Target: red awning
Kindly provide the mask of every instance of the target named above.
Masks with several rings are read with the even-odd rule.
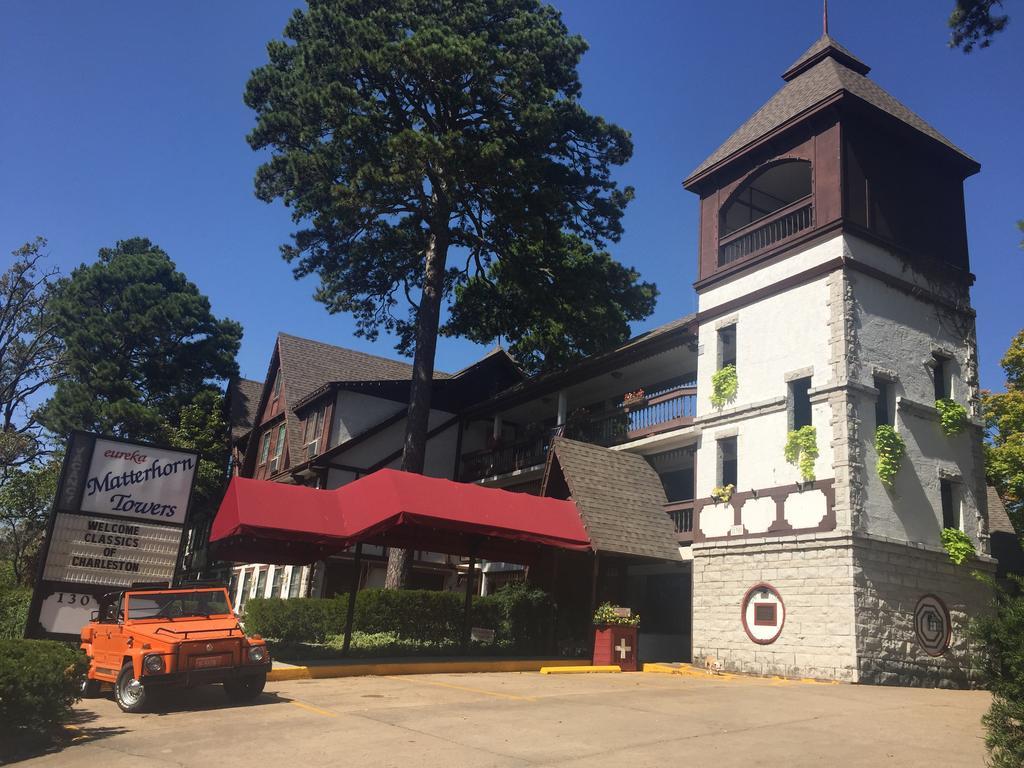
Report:
[[[280,564],[308,564],[342,550],[352,542],[346,534],[340,506],[334,493],[288,484],[234,477],[230,482],[211,529],[210,540],[215,546],[215,555],[217,559]]]
[[[329,492],[274,482],[232,478],[209,535],[216,557],[229,560],[286,564],[311,563],[359,542],[515,562],[531,562],[543,546],[574,550],[590,550],[590,540],[574,503],[384,469]]]
[[[486,559],[525,562],[532,560],[542,546],[574,550],[590,550],[590,540],[574,503],[387,469],[383,469],[337,489],[346,524],[360,542],[459,555],[475,555]]]

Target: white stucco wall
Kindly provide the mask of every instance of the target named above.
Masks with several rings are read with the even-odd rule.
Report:
[[[382,421],[405,408],[405,404],[359,393],[344,391],[339,391],[336,397],[332,418],[330,446],[331,448],[373,427]]]

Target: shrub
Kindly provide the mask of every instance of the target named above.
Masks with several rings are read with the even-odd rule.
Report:
[[[738,389],[738,379],[735,365],[729,364],[712,374],[712,391],[710,399],[713,406],[720,409],[726,404],[735,399]]]
[[[284,599],[278,598],[252,599],[247,602],[244,623],[247,632],[286,641],[322,643],[330,636],[343,631],[348,602],[347,595],[326,599],[306,598]]]
[[[946,436],[954,436],[962,431],[966,425],[967,421],[967,416],[966,409],[961,405],[950,399],[938,399],[935,404],[936,409],[940,417],[941,428]]]
[[[814,465],[819,455],[816,440],[816,428],[811,425],[806,425],[798,430],[789,431],[784,451],[784,458],[788,463],[798,466],[803,481],[810,482],[815,479]]]
[[[888,425],[881,425],[876,428],[875,435],[875,446],[877,457],[877,472],[883,484],[891,487],[905,453],[905,443],[892,426]]]
[[[0,639],[19,639],[23,637],[28,615],[29,604],[31,599],[31,590],[27,588],[12,587],[14,588],[0,588]]]
[[[464,597],[463,593],[425,590],[396,590],[371,589],[359,591],[356,603],[354,628],[366,633],[392,632],[401,638],[437,643],[459,637],[463,624],[463,607]]]
[[[496,607],[497,624],[487,623],[485,618],[474,625],[494,628],[498,631],[496,641],[506,643],[524,653],[541,653],[549,650],[553,636],[556,618],[556,606],[550,595],[538,588],[523,582],[513,582],[504,586],[491,596],[477,599],[482,606],[489,600]]]
[[[967,534],[957,528],[944,528],[941,532],[941,539],[943,546],[952,562],[956,565],[962,565],[967,559],[976,554],[973,544]]]
[[[993,696],[992,705],[982,720],[987,729],[986,740],[992,765],[996,768],[1018,768],[1024,764],[1024,579],[1012,575],[1011,589],[996,586],[994,602],[991,612],[974,620],[971,625],[971,633],[983,648],[983,669]]]
[[[13,756],[16,749],[25,749],[47,740],[66,715],[71,705],[77,700],[80,680],[86,669],[85,656],[68,645],[51,641],[7,639],[0,641],[0,757]]]

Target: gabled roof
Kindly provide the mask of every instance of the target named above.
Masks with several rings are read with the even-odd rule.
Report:
[[[257,411],[263,388],[263,382],[241,378],[230,380],[228,387],[229,414],[231,434],[233,440],[243,436],[251,430],[258,415]]]
[[[1018,535],[1007,513],[1004,503],[995,487],[989,485],[987,488],[987,498],[988,520],[989,530],[990,534],[998,532]]]
[[[677,539],[672,522],[663,508],[667,501],[659,476],[642,456],[558,437],[553,440],[548,456],[540,495],[557,495],[560,477],[564,479],[570,497],[576,504],[595,551],[675,561],[680,559]]]
[[[688,185],[710,168],[730,158],[755,142],[838,94],[851,94],[948,148],[970,163],[976,165],[973,159],[907,107],[867,77],[868,67],[828,35],[824,35],[801,56],[783,75],[787,83],[693,171],[683,185]]]

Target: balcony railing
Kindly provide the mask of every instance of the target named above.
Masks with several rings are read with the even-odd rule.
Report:
[[[719,266],[726,265],[769,247],[776,243],[811,227],[813,220],[812,203],[805,198],[772,214],[772,219],[759,225],[754,223],[720,239],[718,262]]]
[[[671,389],[594,416],[572,419],[562,428],[553,431],[575,440],[606,446],[616,445],[691,424],[696,412],[696,387],[688,386]],[[552,431],[546,431],[515,442],[465,454],[462,458],[461,480],[470,481],[506,474],[544,464]]]
[[[680,543],[689,542],[693,542],[693,518],[694,520],[693,510],[694,500],[686,500],[684,501],[670,502],[664,506],[664,510],[672,520],[676,534]]]

